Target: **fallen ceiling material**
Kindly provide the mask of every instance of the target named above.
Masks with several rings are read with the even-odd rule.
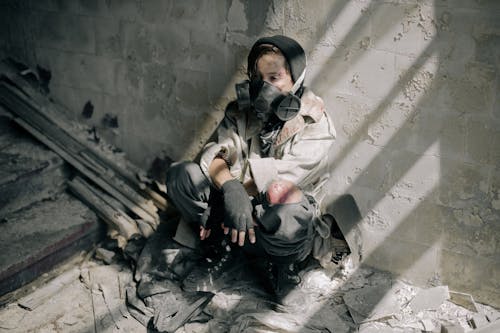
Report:
[[[0,102],[13,116],[13,120],[32,135],[60,156],[81,174],[68,183],[71,190],[97,213],[110,226],[110,236],[118,241],[119,247],[124,248],[128,240],[139,237],[149,237],[156,229],[160,221],[157,208],[165,210],[167,206],[166,199],[142,181],[148,177],[143,177],[143,172],[124,160],[117,161],[116,156],[103,145],[87,140],[86,129],[71,123],[63,117],[64,114],[60,107],[38,91],[25,77],[31,72],[25,68],[20,71],[19,64],[5,59],[0,65]]]

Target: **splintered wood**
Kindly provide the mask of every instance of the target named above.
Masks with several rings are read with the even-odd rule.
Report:
[[[0,104],[13,114],[13,120],[40,141],[63,158],[68,163],[78,171],[81,177],[77,176],[69,184],[70,189],[102,218],[114,232],[110,234],[119,240],[120,246],[125,246],[128,240],[138,237],[149,237],[156,229],[160,221],[157,209],[167,209],[166,198],[141,182],[144,178],[140,170],[128,163],[125,167],[117,163],[98,147],[82,139],[68,129],[73,126],[60,116],[60,112],[57,105],[36,90],[24,78],[14,64],[4,60],[0,65]]]

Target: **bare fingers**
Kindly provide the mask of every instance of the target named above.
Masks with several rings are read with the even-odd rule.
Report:
[[[229,232],[229,228],[224,226],[224,224],[221,224],[222,230],[223,228],[224,235],[227,235]]]
[[[249,240],[251,244],[254,244],[256,241],[255,231],[254,228],[249,228],[248,230],[248,234]]]
[[[239,247],[244,245],[245,237],[246,234],[245,231],[239,231],[236,229],[232,229],[231,232],[231,241],[234,243],[238,242]]]
[[[203,240],[207,239],[210,235],[211,231],[211,229],[205,229],[204,227],[200,226],[200,239]]]
[[[238,244],[239,246],[243,246],[245,241],[245,235],[246,235],[245,231],[239,231],[238,236],[239,236],[238,239]]]
[[[231,242],[234,243],[238,242],[238,246],[243,246],[245,241],[246,233],[245,231],[239,231],[236,229],[231,229],[227,227],[225,227],[223,223],[221,226],[224,230],[225,235],[229,234],[229,231],[231,231]],[[248,231],[248,237],[251,244],[254,244],[256,241],[255,231],[254,228],[249,228]]]

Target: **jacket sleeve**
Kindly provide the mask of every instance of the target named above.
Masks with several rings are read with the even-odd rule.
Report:
[[[217,141],[208,143],[204,148],[200,160],[200,166],[203,172],[210,181],[211,181],[208,170],[215,156],[222,150],[233,164],[240,156],[242,151],[241,140],[239,137],[237,129],[237,110],[235,110],[235,105],[230,104],[226,110],[224,118],[217,128]],[[230,168],[233,176],[237,176],[239,171],[239,167]]]
[[[300,187],[305,187],[312,182],[319,176],[322,170],[320,166],[326,165],[328,155],[328,151],[335,139],[335,130],[331,122],[326,113],[325,113],[318,122],[307,123],[303,130],[295,135],[283,152],[283,156],[279,159],[271,157],[263,158],[253,158],[248,160],[255,184],[260,192],[263,192],[271,181],[277,179],[283,179],[291,181]]]

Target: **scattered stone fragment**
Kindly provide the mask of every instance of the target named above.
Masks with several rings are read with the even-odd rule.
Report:
[[[65,316],[62,321],[64,325],[72,326],[76,325],[79,321],[78,319],[73,316]]]
[[[478,312],[475,301],[474,301],[473,297],[469,294],[451,291],[450,292],[450,301],[469,310],[473,312]]]
[[[396,314],[393,318],[387,320],[387,324],[392,328],[397,329],[401,329],[404,331],[412,331],[414,330],[420,332],[425,329],[424,328],[424,324],[420,321],[415,321],[417,320],[413,318],[409,319],[407,318],[404,320],[400,314]]]
[[[465,331],[465,330],[461,325],[457,324],[445,324],[441,326],[441,333],[464,333]]]
[[[95,258],[101,260],[107,264],[111,264],[115,255],[115,252],[102,248],[97,248],[95,254]]]
[[[423,327],[423,331],[426,332],[432,332],[435,328],[436,327],[431,319],[427,318],[425,318],[420,321]]]
[[[375,320],[393,315],[399,311],[400,307],[396,294],[397,288],[401,286],[398,284],[394,286],[387,285],[369,286],[359,289],[347,292],[343,298],[353,318],[356,323],[362,323],[368,321]]]
[[[360,325],[359,328],[358,333],[391,333],[398,332],[400,331],[395,331],[395,329],[386,325],[382,323],[376,322],[368,322],[370,323],[365,323]],[[416,331],[406,330],[408,331],[406,332],[418,332]]]
[[[77,267],[64,273],[48,283],[41,288],[30,294],[24,297],[18,301],[19,306],[31,311],[35,309],[57,293],[66,286],[76,280],[77,280],[80,275],[80,271]]]
[[[489,322],[494,322],[498,320],[500,320],[500,312],[490,312],[486,314],[486,316]]]
[[[446,300],[450,298],[449,290],[447,286],[439,286],[434,288],[424,289],[420,290],[409,304],[414,313],[417,313],[424,310],[435,310],[439,308]]]
[[[477,329],[485,326],[489,323],[485,315],[480,313],[470,316],[470,317],[468,320],[468,321],[472,328]]]
[[[351,328],[347,324],[332,308],[328,307],[324,307],[319,311],[307,322],[306,327],[311,328],[311,330],[316,330],[321,332],[328,331],[326,332],[346,333],[351,331]]]
[[[497,321],[487,324],[487,325],[477,329],[474,331],[472,332],[477,333],[496,333],[500,332],[500,320],[497,320]]]

